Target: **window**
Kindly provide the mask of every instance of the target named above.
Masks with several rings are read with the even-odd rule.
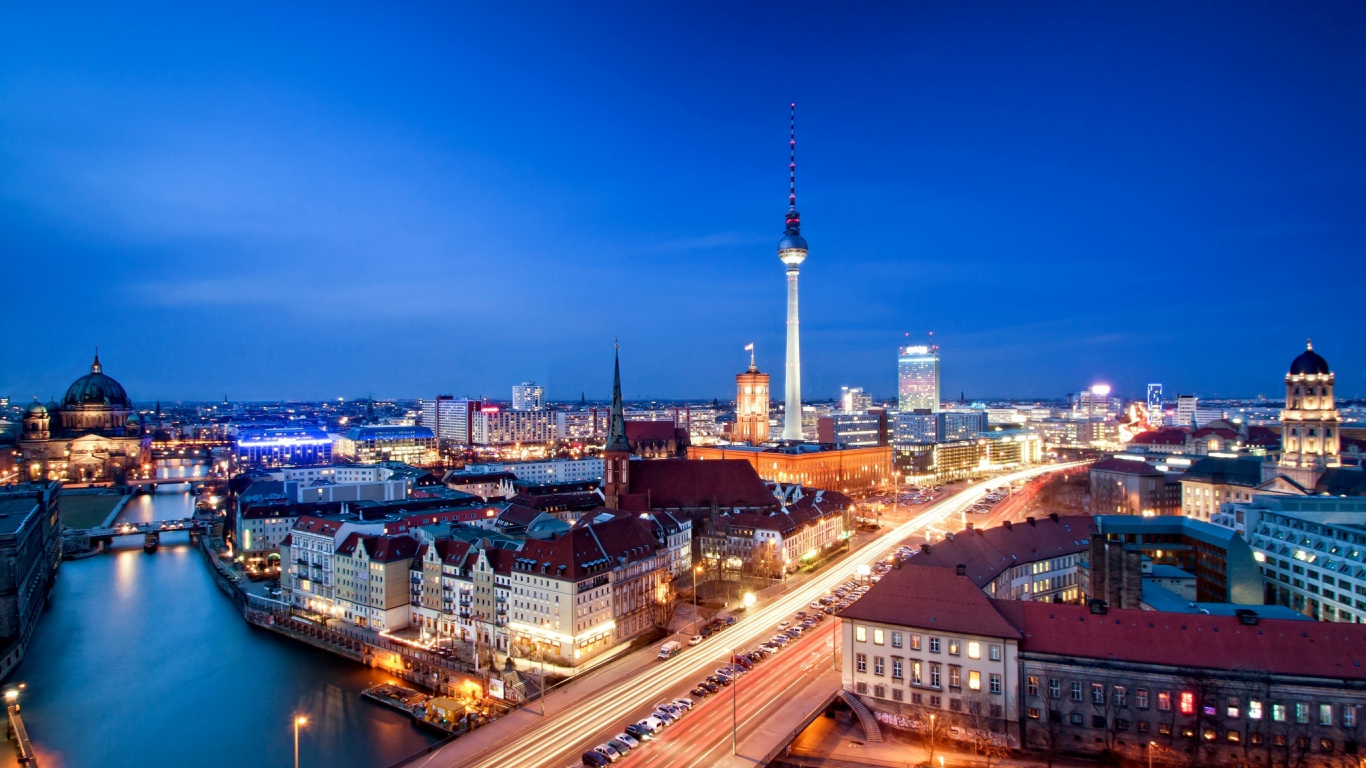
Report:
[[[855,626],[855,638],[857,642],[867,642],[867,632],[865,627],[859,626]]]
[[[1000,645],[993,644],[989,646],[989,659],[992,661],[1001,661],[1002,657],[1002,649]]]
[[[1357,706],[1342,706],[1342,723],[1344,728],[1354,728],[1357,724]]]
[[[1158,709],[1161,711],[1169,711],[1172,709],[1171,696],[1170,692],[1166,691],[1158,691]]]
[[[1083,717],[1081,713],[1074,712],[1070,716],[1070,720],[1072,725],[1079,726],[1083,724]]]
[[[886,691],[885,686],[881,685],[874,685],[874,696],[878,698],[886,698]]]
[[[903,678],[903,660],[898,657],[893,657],[892,662],[892,678],[895,680],[899,680]]]
[[[894,701],[903,701],[904,695],[904,691],[900,688],[892,688],[892,697]]]
[[[1234,697],[1230,697],[1227,701],[1226,706],[1226,715],[1228,718],[1235,719],[1240,716],[1240,702],[1238,698]]]
[[[1035,707],[1030,707],[1027,711],[1027,715],[1030,719],[1034,719],[1036,720],[1040,718],[1040,709]]]
[[[1309,721],[1309,704],[1301,702],[1295,704],[1295,722],[1301,724],[1307,724]]]
[[[1146,721],[1139,721],[1135,724],[1136,726],[1136,730],[1138,733],[1145,734],[1149,732],[1150,724]]]
[[[1135,706],[1140,709],[1147,709],[1149,705],[1148,698],[1148,690],[1145,688],[1135,688]]]
[[[867,683],[863,682],[857,682],[856,685],[856,692],[862,694],[868,694],[868,687]]]
[[[1204,728],[1202,733],[1204,740],[1211,741],[1215,739],[1217,735],[1214,728]]]
[[[1049,684],[1049,696],[1053,699],[1060,699],[1061,695],[1061,681],[1057,679],[1050,679]]]
[[[874,629],[873,640],[874,644],[879,645],[883,645],[885,640],[884,635],[884,631],[881,629]]]
[[[1287,718],[1287,712],[1286,705],[1282,704],[1272,704],[1272,720],[1275,722],[1285,722]]]
[[[960,656],[960,644],[958,640],[950,638],[948,650],[949,655]]]
[[[894,648],[903,648],[903,634],[900,632],[891,632],[891,646]]]
[[[1319,707],[1319,723],[1323,726],[1330,726],[1334,724],[1332,706],[1327,704],[1321,704]]]
[[[1320,749],[1325,752],[1332,752],[1334,748],[1334,744],[1332,740],[1327,738],[1322,738],[1319,742]]]
[[[990,693],[994,694],[998,694],[1002,693],[1002,676],[997,673],[991,673],[989,677]]]
[[[1027,694],[1031,696],[1037,696],[1039,692],[1039,679],[1035,676],[1029,676],[1027,679]]]
[[[970,690],[977,691],[981,691],[981,677],[979,671],[971,670],[969,674],[968,686]]]
[[[1171,725],[1168,723],[1159,723],[1158,727],[1158,731],[1160,735],[1171,735]]]
[[[1082,686],[1080,682],[1073,682],[1071,686],[1071,700],[1079,702],[1082,701]]]
[[[981,647],[979,642],[971,641],[968,644],[968,657],[971,659],[981,659]]]
[[[914,685],[922,685],[922,668],[920,660],[912,660],[911,667],[912,676],[911,683]]]
[[[1254,700],[1248,702],[1247,713],[1247,717],[1252,720],[1258,720],[1262,719],[1262,702]]]
[[[910,637],[910,649],[915,650],[921,650],[921,636],[917,634],[912,634]]]
[[[940,638],[936,637],[929,637],[929,652],[934,653],[940,653]]]
[[[1229,743],[1238,743],[1241,739],[1241,735],[1239,731],[1231,729],[1226,732],[1226,738]]]
[[[949,686],[952,688],[961,688],[961,667],[954,665],[949,665]]]
[[[876,656],[874,659],[874,674],[880,676],[884,675],[884,669],[885,665],[884,658],[880,656]]]
[[[1249,734],[1249,742],[1255,745],[1259,745],[1263,743],[1263,735],[1258,732],[1254,731]]]
[[[856,668],[858,672],[867,672],[867,655],[859,652],[856,656]]]
[[[1115,686],[1113,689],[1113,702],[1116,707],[1125,707],[1127,704],[1127,692],[1125,686]]]
[[[941,687],[941,665],[937,663],[930,663],[930,687],[937,689]]]
[[[1193,714],[1195,710],[1194,693],[1189,691],[1184,691],[1180,693],[1180,712],[1183,714]]]
[[[1104,685],[1097,683],[1092,683],[1092,700],[1094,705],[1103,705],[1105,702],[1105,689]]]
[[[931,695],[929,698],[929,706],[933,708],[938,708],[942,707],[942,697],[935,695]]]

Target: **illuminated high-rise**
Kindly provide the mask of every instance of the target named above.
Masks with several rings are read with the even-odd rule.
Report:
[[[1159,427],[1163,426],[1162,383],[1149,383],[1147,386],[1147,399],[1146,404],[1148,416],[1148,422],[1150,426]]]
[[[753,355],[753,344],[746,347],[751,353],[751,360],[748,370],[736,375],[736,417],[731,436],[733,442],[759,445],[769,441],[769,387],[770,379],[769,374],[760,372],[757,367]]]
[[[924,410],[937,414],[940,410],[940,380],[938,347],[933,345],[900,346],[898,360],[898,410],[905,412]]]

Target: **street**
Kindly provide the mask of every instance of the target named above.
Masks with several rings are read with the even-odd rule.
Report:
[[[413,763],[418,766],[483,768],[561,766],[577,763],[582,752],[621,732],[623,727],[648,715],[657,704],[684,695],[703,678],[728,661],[732,649],[749,650],[775,633],[777,624],[855,575],[857,566],[885,558],[908,537],[971,506],[984,495],[986,486],[1054,471],[1073,465],[1049,465],[1004,475],[933,504],[855,553],[765,604],[753,607],[732,628],[671,660],[634,666],[634,675],[619,675],[610,670],[600,674],[614,680],[590,692],[565,691],[548,699],[545,719],[520,711]],[[761,713],[765,703],[780,699],[784,684],[798,683],[809,667],[802,666],[803,658],[811,656],[830,631],[828,621],[800,643],[761,663],[738,683],[748,718]],[[673,749],[691,752],[700,745],[714,751],[715,730],[722,718],[718,702],[731,693],[728,688],[668,730],[682,730],[684,735],[641,746],[626,757],[627,762],[655,762],[652,752]],[[691,720],[701,720],[711,726],[692,726]],[[653,656],[658,646],[641,652]],[[696,727],[692,740],[686,735]]]

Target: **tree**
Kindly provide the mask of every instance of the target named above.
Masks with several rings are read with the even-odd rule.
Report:
[[[920,706],[914,706],[911,711],[915,726],[913,729],[916,739],[928,754],[927,761],[932,764],[935,752],[939,743],[945,736],[949,727],[948,714],[942,710]]]
[[[991,710],[994,703],[990,697],[979,692],[974,692],[963,699],[966,710],[964,717],[969,728],[969,733],[975,755],[983,755],[986,759],[986,768],[990,768],[993,757],[1002,757],[1008,755],[1009,751],[1003,734],[997,732],[995,726],[998,719]]]
[[[654,590],[651,599],[651,606],[650,615],[653,626],[668,631],[676,613],[676,596],[670,578],[666,575]]]

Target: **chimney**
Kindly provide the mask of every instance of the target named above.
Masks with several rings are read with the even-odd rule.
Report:
[[[1259,621],[1259,616],[1254,610],[1248,609],[1236,609],[1235,614],[1241,624],[1252,626],[1257,625]]]
[[[931,545],[927,543],[921,543],[921,549],[922,553],[928,555],[931,551]]]
[[[1051,512],[1049,515],[1049,519],[1055,522],[1059,521],[1059,515],[1055,512]]]
[[[1008,530],[1012,529],[1012,524],[1010,520],[1005,520],[1002,524]]]
[[[957,576],[966,576],[966,565],[961,563],[956,565],[955,570]]]
[[[975,530],[974,529],[974,523],[970,521],[966,523],[966,530],[971,531]]]
[[[1026,517],[1026,522],[1031,526],[1036,526],[1036,519],[1031,516]]]
[[[1095,599],[1091,599],[1089,602],[1090,613],[1097,615],[1107,615],[1108,605],[1105,600]]]

